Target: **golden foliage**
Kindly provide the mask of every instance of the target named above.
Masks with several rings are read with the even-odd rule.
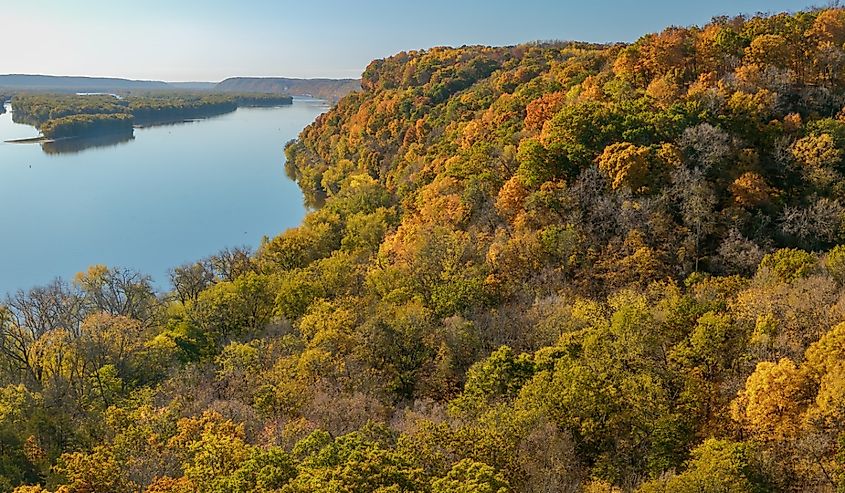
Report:
[[[625,142],[608,145],[597,159],[598,167],[610,177],[612,188],[617,189],[625,186],[634,191],[640,191],[647,185],[649,178],[651,148],[638,146]]]
[[[758,364],[755,371],[747,380],[745,386],[731,406],[732,417],[761,440],[783,440],[795,436],[800,429],[803,411],[809,400],[807,382],[795,364],[789,359],[785,358],[776,363],[762,362]]]
[[[795,142],[791,148],[793,156],[798,162],[806,166],[814,168],[822,168],[831,166],[841,161],[843,152],[837,147],[833,138],[830,134],[825,133],[818,135],[811,135],[803,138]]]
[[[768,203],[774,190],[768,185],[763,177],[758,173],[749,171],[743,174],[739,177],[731,184],[730,189],[735,203],[742,207],[756,207]]]

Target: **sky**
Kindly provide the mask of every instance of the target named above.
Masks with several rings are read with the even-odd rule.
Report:
[[[253,76],[357,78],[370,61],[403,51],[448,45],[457,46],[468,44],[509,45],[535,40],[634,41],[643,34],[658,31],[669,25],[702,25],[715,16],[801,10],[820,3],[801,0],[421,0],[0,0],[0,73],[105,76],[174,81],[218,81],[231,76]]]

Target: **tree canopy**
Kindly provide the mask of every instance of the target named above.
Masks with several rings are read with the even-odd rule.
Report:
[[[844,491],[845,483],[845,256],[845,162],[845,9],[829,8],[788,14],[715,19],[704,27],[668,28],[628,44],[536,43],[500,48],[473,46],[407,52],[373,62],[364,73],[361,92],[347,95],[288,144],[286,168],[313,207],[301,225],[265,241],[256,252],[235,248],[171,270],[171,292],[156,292],[147,275],[96,265],[72,280],[11,294],[0,309],[0,492],[149,492],[693,492]]]

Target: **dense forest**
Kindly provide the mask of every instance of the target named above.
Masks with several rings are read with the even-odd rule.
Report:
[[[17,122],[29,124],[38,128],[47,139],[132,132],[133,125],[152,125],[220,115],[234,111],[239,107],[292,105],[292,97],[285,95],[250,93],[221,94],[149,92],[118,97],[106,94],[98,95],[35,94],[31,93],[16,94],[12,99],[13,119]]]
[[[715,19],[705,27],[671,28],[629,44],[539,43],[499,48],[474,46],[403,53],[371,64],[362,77],[362,91],[348,95],[286,147],[288,173],[297,179],[312,209],[301,226],[264,242],[256,252],[236,248],[171,270],[172,292],[156,293],[147,275],[95,265],[72,280],[11,294],[0,312],[0,490],[20,493],[195,492],[453,493],[845,491],[845,38],[845,9],[832,8],[789,14]]]

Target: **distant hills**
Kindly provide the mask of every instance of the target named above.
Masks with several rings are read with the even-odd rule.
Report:
[[[312,96],[317,98],[335,101],[348,94],[361,88],[361,82],[357,79],[309,79],[236,77],[227,79],[216,85],[216,90],[226,92],[282,93],[297,96]]]
[[[217,83],[213,82],[168,82],[167,85],[171,88],[179,89],[184,90],[189,90],[210,91],[214,89]]]
[[[234,92],[251,92],[273,94],[286,94],[294,96],[307,96],[334,101],[352,92],[360,89],[360,79],[309,79],[238,77],[230,78],[218,83],[212,82],[178,82],[170,83],[162,81],[134,80],[118,78],[10,74],[0,76],[0,90],[15,91],[21,90],[63,92],[108,92],[176,90]]]
[[[0,75],[0,88],[9,89],[76,91],[90,91],[88,92],[123,90],[161,90],[170,88],[167,83],[159,81],[147,81],[115,78],[75,77],[39,75],[9,74],[11,75]]]

